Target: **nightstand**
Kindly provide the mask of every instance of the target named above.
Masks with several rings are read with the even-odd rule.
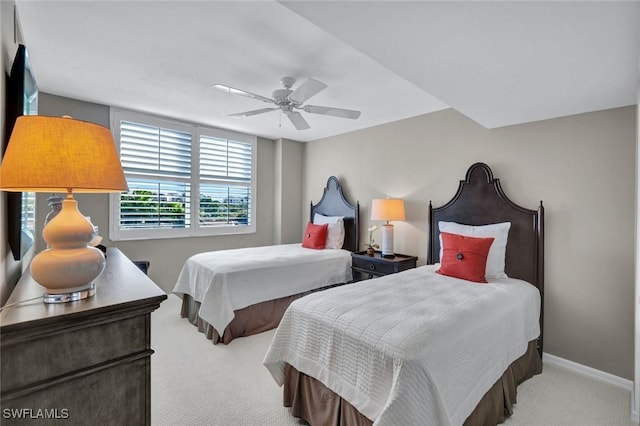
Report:
[[[382,257],[381,252],[377,251],[373,256],[368,255],[366,251],[354,252],[351,254],[352,260],[352,268],[353,280],[356,281],[392,274],[416,267],[417,257],[400,254],[397,254],[393,257]]]

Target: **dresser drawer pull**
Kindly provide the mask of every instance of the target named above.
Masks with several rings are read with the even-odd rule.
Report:
[[[370,264],[369,265],[369,269],[371,270],[375,270],[376,266],[376,265],[372,263]]]

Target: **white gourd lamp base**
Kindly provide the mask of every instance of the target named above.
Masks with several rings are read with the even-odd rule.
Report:
[[[77,203],[69,192],[67,198],[63,201],[60,213],[47,223],[43,231],[43,237],[50,248],[35,255],[30,267],[32,278],[45,288],[46,292],[43,296],[44,303],[63,303],[85,299],[96,294],[94,280],[103,272],[105,265],[105,259],[103,254],[98,248],[87,246],[93,240],[95,232],[94,228],[87,218],[80,213],[77,207]]]

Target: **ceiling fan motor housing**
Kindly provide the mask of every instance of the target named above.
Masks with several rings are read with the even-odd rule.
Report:
[[[277,105],[283,105],[290,104],[289,96],[293,91],[289,89],[278,89],[274,91],[273,90],[272,97]]]

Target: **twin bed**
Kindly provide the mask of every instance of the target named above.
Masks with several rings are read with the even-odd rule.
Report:
[[[306,294],[333,286],[346,283],[352,280],[350,252],[358,250],[359,236],[359,203],[351,204],[346,198],[338,179],[332,175],[328,180],[320,202],[310,205],[310,222],[317,222],[339,218],[336,230],[342,242],[332,242],[332,248],[319,250],[302,247],[300,243],[217,251],[198,254],[191,257],[185,262],[173,291],[183,298],[181,316],[185,317],[215,343],[229,344],[234,338],[259,333],[276,327],[290,303]]]
[[[307,283],[311,273],[298,270],[294,259],[304,258],[298,253],[292,256],[268,254],[284,247],[232,250],[218,253],[213,261],[210,254],[196,255],[186,263],[174,292],[183,294],[183,313],[215,342],[227,343],[235,337],[278,327],[263,363],[283,390],[284,405],[291,408],[291,414],[314,425],[495,425],[511,415],[518,384],[542,371],[544,270],[544,207],[531,210],[517,205],[508,198],[486,164],[476,163],[470,167],[455,196],[442,207],[429,206],[429,235],[427,265],[392,275],[340,286],[351,278],[337,273],[321,282]],[[345,230],[344,250],[358,250],[358,206],[347,203],[336,177],[330,177],[320,204],[311,206],[311,221],[317,214],[344,217]],[[451,235],[473,237],[465,242],[490,239],[491,248],[482,254],[486,259],[486,284],[470,282],[447,269],[458,261],[466,265],[480,255],[473,248],[452,246]],[[254,249],[271,259],[271,268],[244,257]],[[316,259],[336,250],[312,250]],[[315,270],[336,270],[318,263]],[[290,283],[283,289],[274,284],[278,281]]]
[[[487,425],[501,423],[511,412],[518,384],[541,371],[543,271],[543,207],[533,210],[522,208],[507,198],[488,166],[478,163],[472,165],[453,199],[442,207],[429,208],[429,239],[427,265],[412,270],[315,293],[292,303],[282,319],[263,361],[278,384],[284,386],[284,405],[291,407],[291,414],[315,425]],[[442,274],[446,255],[441,262],[440,247],[450,250],[448,232],[441,231],[447,224],[466,225],[471,236],[493,238],[491,247],[498,247],[501,236],[493,233],[496,226],[508,229],[503,242],[503,268],[487,278],[488,284],[480,284]],[[467,262],[475,256],[475,252],[459,249],[450,262]],[[489,251],[487,265],[495,261]]]

